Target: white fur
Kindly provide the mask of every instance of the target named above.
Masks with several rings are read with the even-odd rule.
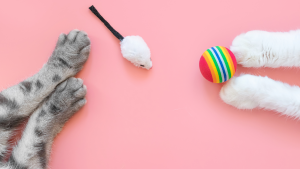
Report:
[[[139,36],[126,36],[121,42],[121,50],[123,57],[130,61],[131,62],[136,66],[138,67],[142,67],[149,70],[152,66],[151,55],[149,47],[147,45],[143,39]]]
[[[285,83],[273,80],[267,77],[256,76],[252,75],[242,75],[239,77],[234,77],[226,83],[223,87],[220,92],[221,99],[226,103],[235,107],[239,109],[250,109],[259,108],[271,110],[274,110],[288,116],[296,118],[300,118],[300,88],[296,86],[291,86]]]
[[[246,33],[240,35],[235,38],[230,49],[236,57],[237,63],[242,65],[245,67],[270,67],[274,68],[281,67],[295,67],[300,66],[300,30],[298,30],[287,32],[273,32],[259,31],[250,31]]]

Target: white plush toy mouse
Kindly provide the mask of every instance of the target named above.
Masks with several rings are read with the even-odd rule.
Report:
[[[255,76],[253,75],[245,74],[238,77],[234,77],[224,85],[220,92],[220,96],[223,101],[239,109],[250,109],[259,108],[277,111],[285,115],[296,118],[300,118],[300,88],[297,86],[291,86],[285,83],[273,80],[267,77]],[[300,67],[300,30],[284,32],[250,31],[235,38],[230,49],[236,56],[237,63],[245,67],[270,67],[274,68],[283,67]]]
[[[135,66],[144,68],[148,70],[152,68],[152,62],[151,57],[150,50],[146,43],[145,42],[142,37],[138,36],[126,36],[125,38],[112,27],[100,14],[94,6],[91,6],[89,9],[101,20],[108,29],[112,32],[114,36],[120,40],[121,48],[121,52],[124,58],[125,58],[134,64]]]

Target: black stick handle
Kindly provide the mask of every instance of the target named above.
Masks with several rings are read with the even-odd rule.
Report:
[[[100,14],[94,6],[92,4],[92,6],[88,8],[101,20],[104,24],[113,34],[113,35],[121,41],[125,38],[113,28]]]

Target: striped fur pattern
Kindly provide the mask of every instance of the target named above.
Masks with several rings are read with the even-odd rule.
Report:
[[[80,71],[88,58],[90,50],[90,41],[86,33],[78,30],[73,30],[68,35],[64,34],[60,34],[57,44],[53,53],[47,62],[38,73],[14,86],[0,92],[0,169],[46,169],[48,163],[52,144],[54,137],[60,132],[66,121],[86,103],[85,97],[86,93],[86,88],[83,84],[83,80],[72,77]],[[13,149],[11,156],[7,158],[7,151],[9,147],[8,141],[20,124],[29,119],[21,138]]]

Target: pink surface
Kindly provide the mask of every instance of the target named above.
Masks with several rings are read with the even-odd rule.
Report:
[[[283,1],[259,0],[246,1],[234,0],[210,0],[204,1],[194,0],[174,1],[168,0],[121,0],[115,1],[93,0],[74,1],[68,0],[32,1],[2,1],[0,7],[1,30],[0,35],[0,75],[1,79],[0,88],[2,89],[14,84],[38,71],[51,54],[58,36],[62,32],[66,33],[75,28],[83,30],[89,34],[92,44],[91,55],[84,69],[78,76],[83,79],[88,88],[87,105],[71,119],[62,132],[55,140],[50,165],[51,169],[81,169],[85,168],[114,169],[197,169],[201,168],[210,169],[228,168],[233,169],[266,169],[299,168],[300,144],[300,125],[298,121],[284,117],[272,112],[258,110],[248,111],[241,111],[227,105],[221,101],[218,94],[222,85],[209,83],[201,76],[198,66],[200,56],[207,48],[218,45],[229,47],[234,37],[243,32],[256,29],[272,31],[286,31],[299,28],[299,1],[287,0]],[[93,4],[107,20],[123,35],[141,35],[150,47],[152,54],[153,68],[149,71],[137,68],[122,58],[118,41],[87,8]],[[300,86],[299,69],[246,69],[238,66],[237,74],[244,72],[260,75],[267,75],[271,78]]]

